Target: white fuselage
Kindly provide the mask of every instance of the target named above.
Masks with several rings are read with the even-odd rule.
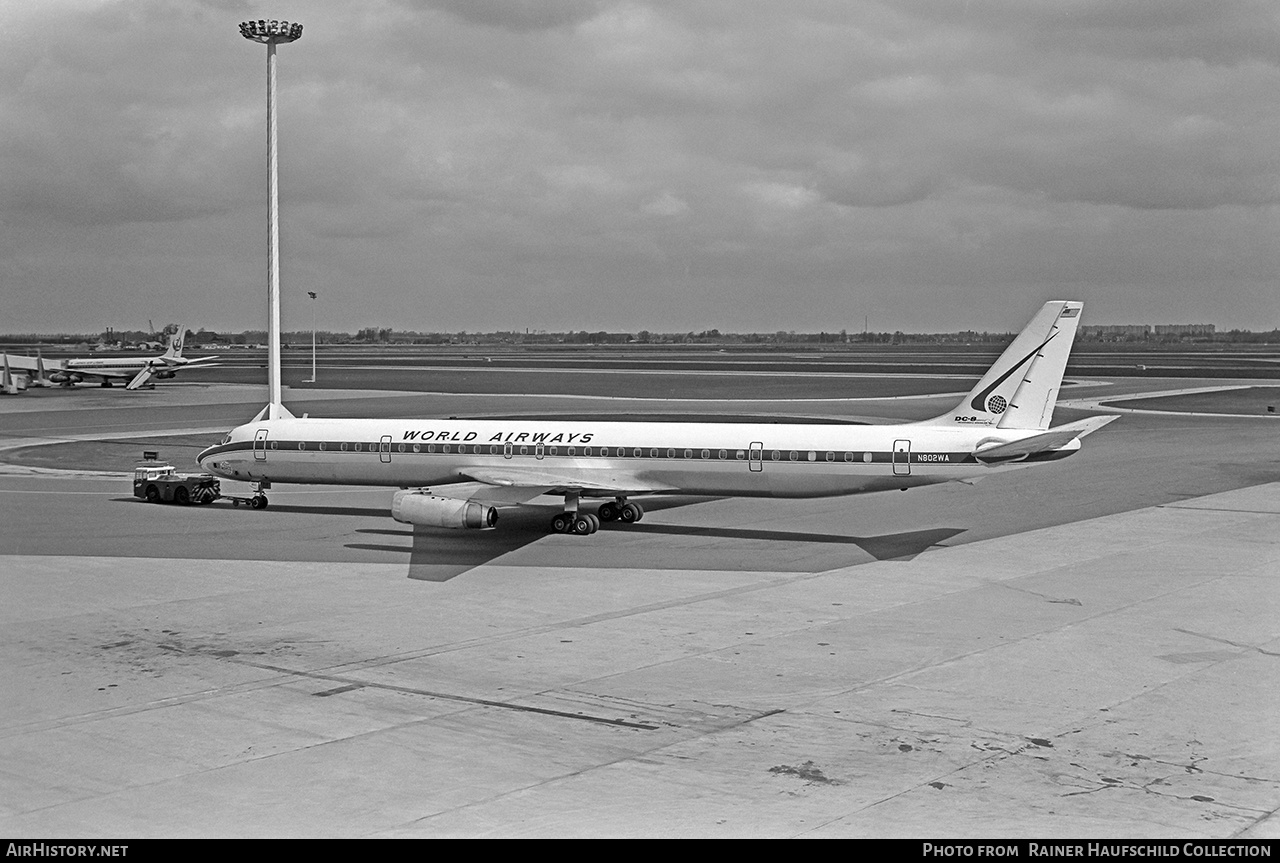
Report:
[[[981,476],[991,471],[1064,457],[1079,448],[1078,441],[1030,461],[988,465],[973,457],[974,448],[993,441],[1011,442],[1037,433],[1029,430],[925,425],[843,425],[485,420],[287,418],[255,422],[235,428],[223,442],[199,454],[201,467],[223,478],[254,482],[418,487],[465,481],[478,475],[511,474],[515,485],[593,488],[688,494],[775,497],[823,497],[909,487]]]
[[[81,375],[121,378],[132,378],[145,368],[155,365],[164,366],[163,361],[156,357],[113,357],[111,358],[97,358],[67,359],[64,364],[64,370]]]

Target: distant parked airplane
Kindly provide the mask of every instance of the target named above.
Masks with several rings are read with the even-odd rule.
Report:
[[[61,367],[49,374],[49,380],[67,387],[89,377],[100,377],[102,387],[111,387],[113,380],[129,379],[124,389],[135,390],[149,383],[153,379],[172,379],[179,369],[198,367],[204,368],[213,367],[208,363],[218,357],[212,356],[189,359],[182,356],[184,333],[183,327],[179,326],[178,330],[170,337],[169,346],[164,354],[154,357],[131,357],[117,356],[98,358],[69,359],[62,362]]]
[[[199,454],[201,467],[219,476],[253,483],[255,509],[267,506],[262,491],[274,483],[377,485],[400,487],[393,500],[392,516],[400,522],[450,528],[492,528],[499,507],[520,505],[544,494],[563,496],[564,508],[548,524],[553,533],[591,534],[604,521],[638,522],[645,511],[632,497],[650,494],[794,498],[848,495],[968,479],[1003,470],[1058,461],[1080,450],[1080,439],[1118,417],[1096,416],[1050,429],[1051,417],[1081,313],[1081,302],[1053,301],[1043,307],[960,404],[935,419],[895,425],[840,425],[488,420],[346,419],[295,418],[282,404],[269,405],[255,420],[231,430],[221,443]],[[595,514],[579,510],[581,499],[606,498]]]

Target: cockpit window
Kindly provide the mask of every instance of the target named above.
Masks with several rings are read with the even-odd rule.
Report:
[[[221,445],[225,445],[230,443],[232,439],[232,435],[229,431],[221,441]]]

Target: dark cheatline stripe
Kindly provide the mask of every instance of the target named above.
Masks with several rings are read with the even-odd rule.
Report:
[[[404,444],[404,451],[397,444],[389,451],[380,451],[378,441],[324,441],[325,449],[320,451],[318,441],[277,441],[270,441],[268,452],[323,452],[327,455],[365,456],[386,454],[394,457],[475,455],[491,457],[505,456],[505,444],[415,444]],[[646,461],[749,462],[749,448],[731,447],[672,446],[662,447],[608,446],[575,447],[572,455],[565,451],[570,447],[557,445],[557,453],[544,444],[541,458],[584,458],[637,459]],[[863,458],[869,451],[790,450],[765,448],[759,462],[771,464],[891,464],[894,455],[893,451],[870,451],[870,462]],[[910,464],[971,464],[979,462],[970,452],[913,452],[908,455]],[[206,451],[209,459],[237,452],[253,452],[253,441],[214,446]],[[536,444],[512,445],[511,458],[538,458]],[[814,459],[807,458],[810,451],[816,455]],[[591,449],[590,455],[580,450]],[[723,449],[725,458],[718,456]]]
[[[975,396],[970,404],[972,409],[981,412],[987,412],[985,405],[986,398],[1002,383],[1011,375],[1031,359],[1053,338],[1059,333],[1055,330],[1048,338],[990,385]]]

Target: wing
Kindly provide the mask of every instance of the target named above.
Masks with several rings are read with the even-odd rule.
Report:
[[[126,390],[135,390],[141,387],[147,383],[155,373],[155,369],[148,365],[136,374],[125,387]]]
[[[432,493],[439,496],[473,500],[493,506],[509,506],[526,503],[544,494],[562,494],[567,491],[577,491],[587,497],[608,497],[658,493],[674,491],[676,487],[650,482],[625,472],[605,472],[593,470],[545,470],[533,467],[507,466],[500,468],[478,467],[460,469],[460,476],[471,481],[432,487]]]
[[[625,471],[604,471],[593,469],[560,468],[553,470],[515,465],[498,467],[461,468],[460,473],[468,478],[494,487],[540,489],[539,494],[549,490],[577,490],[589,495],[604,496],[669,492],[674,491],[675,487],[642,479],[633,473]]]
[[[973,455],[979,460],[985,462],[1005,461],[1062,448],[1119,418],[1115,415],[1093,417],[1061,426],[1043,433],[1011,442],[994,441],[978,446]]]

